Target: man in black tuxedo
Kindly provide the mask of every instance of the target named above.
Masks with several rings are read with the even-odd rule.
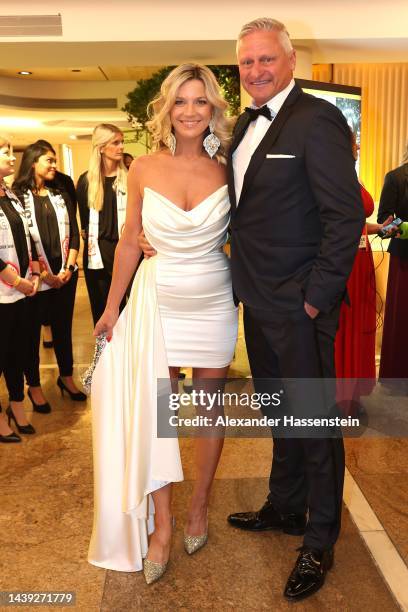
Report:
[[[257,390],[265,391],[265,380],[335,378],[334,343],[340,307],[365,220],[359,186],[355,171],[348,126],[340,111],[328,102],[303,93],[293,80],[296,57],[284,25],[272,19],[259,19],[243,27],[238,40],[237,51],[242,85],[253,98],[253,105],[240,116],[235,129],[229,163],[229,186],[232,214],[231,262],[234,294],[244,305],[245,336],[251,369]],[[333,561],[333,547],[339,534],[344,473],[344,450],[342,436],[320,437],[275,437],[269,495],[261,511],[231,514],[228,519],[232,526],[255,531],[277,529],[292,534],[304,534],[304,544],[285,589],[285,596],[292,600],[303,599],[320,588]],[[292,414],[297,408],[289,405]]]

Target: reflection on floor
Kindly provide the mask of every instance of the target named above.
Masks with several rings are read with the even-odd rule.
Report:
[[[267,439],[227,439],[212,497],[209,544],[195,556],[189,558],[182,549],[183,518],[194,475],[193,460],[193,440],[181,440],[185,481],[175,487],[174,505],[177,522],[170,565],[165,577],[157,584],[147,587],[141,574],[125,574],[99,569],[86,563],[86,554],[92,519],[92,474],[91,419],[89,406],[62,399],[56,386],[57,371],[52,349],[41,349],[42,377],[46,394],[54,409],[50,415],[33,414],[27,400],[27,412],[38,433],[18,444],[0,447],[1,529],[1,590],[76,591],[76,609],[87,611],[216,610],[287,610],[292,607],[281,598],[284,585],[302,539],[274,533],[251,534],[234,530],[226,524],[226,516],[230,511],[252,509],[262,505],[266,493],[272,442]],[[365,499],[352,502],[345,497],[353,516],[345,506],[342,534],[337,546],[335,566],[323,590],[296,608],[302,610],[377,611],[386,612],[400,609],[364,543],[371,539],[376,544],[385,537],[392,549],[391,559],[408,560],[407,490],[408,450],[406,440],[347,440],[347,464],[351,474],[371,506],[369,519]],[[92,325],[82,278],[79,287],[74,326],[75,350],[76,373],[83,370],[93,354]],[[233,370],[243,376],[248,372],[241,337]],[[0,396],[2,405],[6,405],[6,392],[1,381]],[[406,582],[397,595],[401,603],[406,597]],[[363,540],[352,517],[361,530],[369,536]],[[348,488],[355,485],[350,478]]]

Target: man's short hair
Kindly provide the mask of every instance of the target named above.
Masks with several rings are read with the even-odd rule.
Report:
[[[265,17],[263,18],[258,18],[244,25],[239,33],[237,43],[237,52],[240,41],[246,36],[257,31],[270,31],[278,33],[283,47],[287,53],[290,53],[293,49],[289,34],[284,24],[277,20]]]

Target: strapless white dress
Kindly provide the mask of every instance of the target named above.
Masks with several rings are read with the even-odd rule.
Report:
[[[169,385],[169,366],[223,367],[232,361],[237,335],[238,315],[233,300],[228,257],[220,249],[225,244],[230,209],[227,186],[223,186],[190,211],[183,210],[162,195],[149,188],[145,188],[142,217],[145,236],[158,252],[157,256],[142,262],[135,277],[129,301],[115,325],[111,342],[106,346],[95,369],[91,393],[93,428],[94,478],[94,521],[88,557],[90,563],[104,568],[127,572],[141,570],[148,546],[148,534],[154,530],[152,492],[171,482],[181,481],[183,476],[177,439],[157,437],[157,405],[158,383]]]

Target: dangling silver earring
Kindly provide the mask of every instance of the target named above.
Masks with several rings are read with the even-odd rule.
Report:
[[[208,125],[210,132],[203,141],[203,146],[210,158],[213,158],[216,153],[221,145],[219,138],[214,134],[214,123],[212,119]]]
[[[165,143],[168,148],[173,156],[175,155],[176,147],[177,143],[175,135],[174,136],[173,132],[170,132],[166,139],[166,141]]]

